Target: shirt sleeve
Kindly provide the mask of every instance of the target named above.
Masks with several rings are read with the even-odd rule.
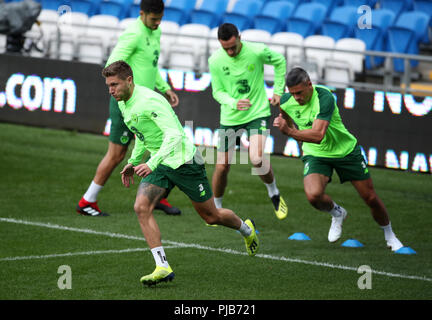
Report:
[[[173,116],[172,113],[167,110],[164,110],[164,108],[160,108],[157,112],[153,111],[151,113],[146,114],[160,129],[163,133],[163,141],[159,150],[155,154],[151,155],[150,159],[146,163],[153,172],[159,164],[166,158],[171,155],[173,155],[177,152],[182,152],[182,143],[183,133],[179,131],[178,125]]]
[[[146,151],[146,149],[143,142],[137,137],[136,136],[134,148],[128,161],[128,163],[133,164],[131,165],[136,166],[141,163],[143,157]]]
[[[164,93],[169,90],[171,89],[171,88],[167,82],[163,80],[163,79],[158,69],[156,76],[156,80],[155,85],[158,90],[162,93]]]
[[[131,56],[136,49],[137,45],[138,37],[132,32],[127,32],[122,34],[119,38],[117,43],[112,52],[106,64],[106,67],[114,62],[121,60],[125,61]]]
[[[210,62],[209,67],[211,76],[212,94],[215,100],[221,104],[222,105],[226,105],[230,107],[231,109],[235,110],[237,107],[237,100],[229,95],[226,91],[223,84],[216,67],[211,63]]]
[[[261,52],[260,56],[264,64],[274,65],[274,93],[280,96],[284,93],[285,89],[286,64],[286,58],[281,54],[268,48],[266,45]]]
[[[335,108],[335,100],[332,93],[329,91],[325,90],[324,92],[324,90],[318,94],[318,96],[320,107],[320,111],[317,116],[316,118],[318,119],[325,120],[330,122],[331,119]]]

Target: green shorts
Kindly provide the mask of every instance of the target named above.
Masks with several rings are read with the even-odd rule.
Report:
[[[118,106],[118,102],[112,97],[110,99],[110,107],[109,105],[111,123],[109,139],[113,143],[125,146],[129,145],[134,136],[133,132],[130,131],[124,122],[123,117],[120,110]]]
[[[309,155],[303,156],[302,160],[304,163],[304,176],[313,173],[318,173],[326,176],[330,178],[330,183],[333,172],[333,169],[335,169],[339,177],[341,183],[348,181],[365,180],[371,178],[364,158],[361,152],[361,148],[358,144],[351,153],[342,158],[333,158],[317,157]]]
[[[197,164],[194,160],[193,162],[184,164],[176,169],[173,169],[164,165],[160,165],[150,174],[140,182],[144,182],[159,186],[167,190],[167,194],[176,186],[190,198],[193,202],[204,202],[211,198],[213,195],[207,176],[204,164]]]
[[[231,149],[235,147],[237,138],[240,138],[245,131],[248,137],[249,137],[255,134],[267,135],[267,129],[269,126],[269,122],[270,116],[255,119],[247,123],[239,125],[234,126],[230,126],[220,125],[219,131],[219,137],[217,150],[221,152],[227,152]]]

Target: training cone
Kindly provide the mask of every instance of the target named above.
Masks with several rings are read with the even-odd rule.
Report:
[[[408,255],[412,254],[416,254],[416,251],[409,247],[403,247],[394,252],[397,254],[404,254]]]
[[[344,243],[343,242],[341,246],[346,247],[354,247],[352,248],[359,247],[363,247],[364,245],[362,243],[355,239],[348,239],[350,240],[346,240]]]
[[[290,240],[301,240],[299,241],[311,240],[306,234],[302,233],[295,233],[293,234],[289,237],[287,238]]]

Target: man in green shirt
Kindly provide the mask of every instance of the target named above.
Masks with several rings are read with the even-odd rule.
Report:
[[[282,133],[302,142],[304,169],[304,188],[308,201],[317,209],[331,214],[332,221],[328,236],[329,242],[336,242],[342,235],[342,225],[347,215],[347,211],[342,207],[336,204],[329,195],[325,193],[326,186],[331,180],[333,169],[337,172],[342,184],[349,180],[370,209],[373,217],[383,230],[387,246],[396,251],[403,246],[393,232],[387,211],[383,203],[374,190],[373,183],[356,138],[347,130],[342,122],[333,94],[326,88],[312,84],[306,71],[300,68],[294,68],[288,73],[286,82],[289,92],[282,96],[280,108],[281,112],[274,122],[274,126],[278,127]],[[298,129],[293,125],[293,121],[297,124]]]
[[[164,94],[173,107],[178,105],[178,97],[166,82],[162,78],[157,67],[160,49],[160,42],[161,32],[159,27],[164,11],[164,5],[163,0],[142,0],[140,4],[140,16],[121,35],[108,60],[106,66],[116,61],[123,60],[130,64],[136,75],[135,82],[153,90],[155,87]],[[101,216],[108,215],[100,210],[97,204],[97,196],[117,166],[125,157],[129,144],[134,137],[134,133],[130,131],[124,123],[116,100],[111,97],[110,102],[110,112],[111,126],[107,153],[98,165],[95,175],[88,189],[77,206],[77,213],[88,216]],[[177,208],[171,206],[166,199],[162,199],[157,205],[157,209],[163,210],[168,214],[178,215],[182,212]]]
[[[258,249],[259,242],[253,221],[249,219],[242,221],[232,210],[215,207],[212,193],[201,155],[186,135],[183,128],[168,102],[159,94],[143,86],[134,84],[132,70],[125,61],[117,61],[105,68],[103,72],[110,93],[119,103],[119,108],[129,129],[136,134],[137,139],[128,163],[121,172],[123,184],[128,188],[132,182],[134,173],[143,178],[138,188],[134,209],[136,213],[144,236],[152,252],[156,265],[154,272],[141,278],[142,284],[153,285],[159,282],[171,281],[174,277],[174,273],[169,264],[162,246],[160,230],[153,215],[153,210],[160,199],[169,191],[176,186],[188,196],[199,215],[209,224],[221,225],[238,230],[244,238],[247,251],[250,256],[255,255]],[[141,163],[145,150],[150,151],[150,157],[145,163]]]
[[[267,188],[268,194],[274,206],[276,215],[280,219],[287,218],[288,208],[277,187],[276,182],[270,162],[264,155],[264,149],[266,138],[268,123],[271,114],[269,102],[265,91],[264,76],[264,64],[273,65],[275,70],[274,87],[274,92],[271,104],[277,106],[283,93],[286,69],[286,62],[284,56],[271,50],[265,44],[242,41],[236,26],[227,22],[218,28],[218,38],[222,47],[213,54],[208,60],[212,81],[212,90],[214,99],[220,103],[221,107],[219,138],[217,161],[212,179],[216,207],[222,207],[222,201],[228,179],[228,175],[235,145],[236,138],[246,132],[249,138],[249,158],[255,170],[255,174],[259,175]]]

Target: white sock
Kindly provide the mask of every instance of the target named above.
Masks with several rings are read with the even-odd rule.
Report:
[[[158,247],[156,247],[152,249],[151,250],[154,259],[157,266],[163,267],[167,268],[169,266],[164,250],[162,246]]]
[[[392,229],[391,224],[390,222],[387,226],[381,226],[381,228],[382,228],[384,232],[385,240],[389,240],[391,238],[396,237]]]
[[[271,198],[276,195],[279,195],[279,191],[276,185],[276,182],[275,177],[273,181],[273,182],[269,184],[264,183],[267,189],[269,197]]]
[[[98,193],[100,192],[103,187],[97,184],[93,181],[92,181],[88,189],[84,195],[83,197],[86,201],[91,202],[96,202],[97,200]]]
[[[334,217],[340,217],[342,213],[340,209],[340,206],[338,205],[334,202],[333,203],[333,208],[328,212]]]
[[[242,223],[239,229],[240,234],[245,237],[249,236],[251,234],[252,230],[243,220]]]
[[[221,209],[222,207],[222,203],[223,197],[219,197],[219,198],[214,197],[214,202],[217,209]]]

